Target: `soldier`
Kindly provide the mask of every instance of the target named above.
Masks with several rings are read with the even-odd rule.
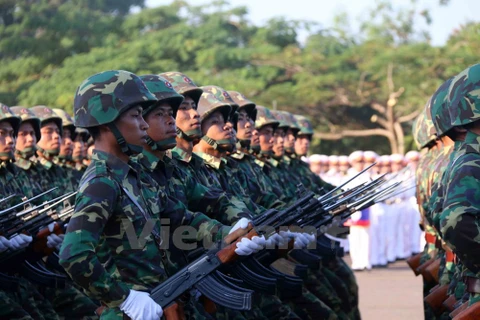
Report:
[[[177,221],[185,221],[195,226],[197,214],[190,218],[177,216],[180,212],[157,184],[141,171],[136,162],[129,161],[129,157],[141,151],[141,145],[146,143],[148,126],[142,116],[143,108],[148,109],[157,104],[158,100],[145,86],[141,79],[129,72],[119,70],[104,72],[90,77],[79,86],[75,99],[75,124],[88,129],[95,142],[95,148],[92,158],[92,162],[81,181],[80,194],[77,200],[76,211],[69,224],[64,245],[62,246],[60,262],[75,281],[108,307],[102,316],[121,318],[123,313],[134,319],[158,319],[164,311],[144,291],[164,280],[167,276],[160,243],[159,221],[156,222],[151,234],[143,235],[142,231],[148,219],[159,219],[161,213]],[[124,233],[119,239],[118,229],[122,224],[122,218],[130,221],[137,236],[141,236],[144,243],[142,249],[136,249]],[[236,253],[247,255],[261,248],[262,238],[257,238],[248,241],[247,247],[237,244]],[[111,260],[115,270],[118,266],[122,266],[121,272],[105,268],[103,263]],[[102,111],[108,108],[112,111],[106,114]],[[101,218],[91,220],[92,214]],[[102,92],[107,86],[112,89]],[[90,240],[81,242],[77,239],[86,239]],[[198,233],[196,237],[201,237],[202,233]],[[91,274],[87,279],[84,274]]]
[[[351,260],[352,260],[352,270],[357,271],[370,270],[371,266],[369,258],[370,254],[369,251],[370,247],[369,230],[369,209],[354,213],[346,224],[346,225],[350,226],[349,243]],[[352,167],[348,170],[347,177],[350,178],[362,170],[364,166],[364,153],[361,151],[355,151],[349,155],[349,162]],[[359,179],[356,179],[346,187],[353,187],[359,183]],[[361,179],[367,179],[364,175],[358,178]]]
[[[69,180],[66,171],[58,165],[54,163],[54,159],[59,155],[62,139],[63,130],[62,119],[58,116],[49,108],[45,106],[36,106],[29,109],[41,120],[41,136],[37,143],[37,161],[42,165],[43,165],[48,173],[50,184],[59,187],[59,192],[72,191],[76,190]]]
[[[440,231],[444,240],[464,265],[464,279],[469,297],[469,306],[480,300],[480,293],[476,286],[479,281],[480,267],[478,256],[478,220],[477,216],[479,210],[478,199],[479,181],[480,177],[478,167],[480,162],[478,149],[479,123],[479,107],[480,103],[475,93],[479,87],[480,65],[476,64],[464,70],[453,79],[448,91],[447,102],[452,127],[463,128],[467,130],[464,143],[456,152],[454,161],[450,165],[446,174],[449,180],[444,193],[444,199],[440,221]]]
[[[321,155],[317,154],[314,154],[308,157],[310,166],[310,170],[315,173],[315,174],[320,175],[323,173],[323,160]]]
[[[230,96],[235,103],[239,106],[238,111],[238,116],[234,124],[234,128],[236,132],[238,143],[236,152],[229,155],[236,160],[240,169],[244,172],[247,179],[247,191],[255,202],[266,208],[277,207],[283,205],[282,201],[278,200],[282,195],[280,187],[272,182],[270,178],[264,173],[259,165],[255,161],[255,157],[249,154],[249,150],[251,142],[254,125],[257,114],[256,105],[238,92],[234,91],[229,91]]]
[[[78,180],[80,179],[87,167],[87,166],[84,162],[86,155],[87,144],[89,137],[88,130],[81,128],[76,128],[75,131],[76,132],[75,136],[74,145],[72,153],[72,160],[74,164],[75,170],[79,171],[78,176]]]
[[[407,163],[406,182],[404,184],[407,189],[405,192],[406,204],[406,211],[409,215],[407,226],[408,228],[405,234],[407,244],[405,250],[412,255],[414,255],[422,251],[421,240],[424,236],[420,227],[420,215],[418,210],[418,206],[416,202],[415,191],[416,182],[415,177],[415,173],[418,167],[418,163],[420,159],[420,152],[412,150],[405,154],[405,159]]]

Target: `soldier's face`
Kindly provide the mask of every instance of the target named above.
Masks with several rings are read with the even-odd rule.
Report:
[[[352,162],[352,169],[353,167],[356,171],[360,172],[359,171],[363,170],[364,166],[364,161],[361,157],[360,159],[358,159]]]
[[[71,130],[69,129],[64,129],[63,133],[62,142],[60,149],[60,155],[67,156],[68,156],[72,155],[73,149],[73,142],[71,136]]]
[[[120,116],[115,123],[118,129],[126,141],[128,143],[133,145],[142,146],[146,143],[148,125],[142,116],[142,110],[143,110],[141,106],[136,106],[131,108],[122,114]]]
[[[402,168],[403,170],[404,164],[403,166],[403,161],[398,161],[400,162],[392,162],[391,166],[392,172],[397,172],[401,170]]]
[[[221,140],[231,140],[232,136],[230,128],[226,124],[223,116],[220,111],[216,111],[203,121],[202,126],[202,133],[213,139],[218,141]]]
[[[14,131],[12,125],[7,121],[3,121],[1,122],[0,123],[0,153],[10,154],[10,156],[0,156],[0,160],[6,160],[10,159],[13,154],[14,147],[15,143]]]
[[[308,136],[304,135],[301,135],[297,137],[295,144],[295,153],[299,155],[306,155],[308,152],[310,144],[310,140]]]
[[[275,156],[280,157],[284,155],[284,144],[285,134],[285,130],[281,129],[276,129],[274,133],[274,137],[273,150]]]
[[[82,138],[82,136],[81,134],[77,134],[76,139],[75,139],[72,153],[72,157],[78,159],[84,157],[85,149],[85,144]]]
[[[61,140],[60,131],[56,123],[52,121],[53,122],[48,122],[44,124],[41,128],[41,138],[37,143],[40,148],[47,150],[53,150],[58,149],[60,148]]]
[[[201,128],[200,127],[200,123],[199,119],[200,117],[197,111],[197,107],[195,103],[191,97],[185,96],[184,100],[180,106],[177,112],[176,119],[176,126],[180,129],[185,132]]]
[[[26,148],[32,148],[36,146],[37,139],[33,125],[29,122],[23,122],[20,126],[17,138],[16,147],[17,150],[22,151]]]
[[[295,140],[296,140],[294,132],[292,129],[288,129],[285,136],[284,143],[284,148],[287,149],[293,149],[295,145]]]
[[[238,113],[237,132],[237,138],[241,140],[250,140],[252,137],[252,121],[251,119],[245,111],[245,110],[241,109]]]
[[[258,145],[260,144],[259,133],[257,129],[253,129],[252,132],[251,145]]]
[[[176,129],[175,120],[173,117],[173,110],[171,106],[167,103],[162,103],[147,115],[145,119],[148,124],[149,128],[147,131],[148,134],[153,141],[160,141],[177,137],[176,136]]]
[[[260,147],[262,151],[272,151],[274,142],[273,133],[274,135],[274,130],[272,126],[270,125],[265,125],[267,126],[263,126],[259,131],[258,129],[259,135],[259,141]]]

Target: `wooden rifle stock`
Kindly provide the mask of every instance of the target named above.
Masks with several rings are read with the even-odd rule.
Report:
[[[475,320],[480,319],[480,303],[476,303],[466,308],[455,316],[453,319],[456,320]],[[465,302],[464,305],[468,305],[468,302]]]
[[[456,319],[457,315],[458,315],[468,308],[468,301],[466,301],[454,310],[449,315],[452,319]]]
[[[177,303],[174,303],[167,307],[163,310],[164,316],[167,320],[184,320],[186,319],[182,305]]]
[[[417,276],[421,273],[419,273],[417,272],[417,268],[420,266],[420,262],[423,254],[423,252],[422,252],[408,258],[406,261],[409,266],[413,271],[416,277]]]
[[[426,268],[436,260],[433,258],[420,265],[417,269],[417,272],[422,275],[425,281],[429,282],[433,282],[435,280],[431,277],[430,273],[426,272]]]
[[[46,255],[52,254],[55,250],[55,248],[49,248],[47,245],[47,237],[51,234],[53,233],[57,235],[60,235],[64,233],[61,226],[57,223],[55,223],[54,226],[53,232],[52,232],[47,228],[49,227],[44,228],[37,233],[33,242],[33,250],[38,253],[42,253]]]
[[[238,257],[235,251],[237,247],[236,248],[236,243],[241,241],[242,238],[238,238],[237,240],[225,248],[221,250],[216,254],[219,259],[222,263],[228,263],[234,261]],[[253,225],[249,232],[245,235],[246,238],[251,239],[255,236],[259,236],[255,229],[253,229]]]
[[[443,302],[448,299],[447,298],[448,285],[436,285],[435,287],[431,289],[429,294],[424,298],[425,303],[427,303],[432,309],[434,313],[438,316],[442,314],[446,309],[443,305]]]
[[[425,272],[428,273],[433,280],[438,283],[439,281],[439,272],[441,261],[441,259],[436,259],[436,260],[426,267]]]
[[[457,302],[455,295],[450,295],[442,304],[448,312],[452,312],[455,309],[454,306]]]

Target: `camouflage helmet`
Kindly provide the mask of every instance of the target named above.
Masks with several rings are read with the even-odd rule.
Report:
[[[431,106],[430,108],[431,118],[435,127],[435,130],[438,136],[442,136],[448,132],[449,130],[453,128],[447,104],[447,98],[449,87],[453,79],[453,77],[443,83],[436,91],[433,95],[431,99]]]
[[[255,103],[249,100],[242,94],[236,91],[227,91],[230,96],[235,103],[239,106],[238,110],[239,110],[243,108],[250,118],[251,120],[255,122],[257,114],[256,105]]]
[[[299,115],[294,115],[295,118],[299,127],[300,127],[299,135],[308,135],[312,136],[314,134],[313,127],[311,123],[305,116]]]
[[[157,99],[147,88],[141,79],[136,75],[130,72],[121,70],[111,70],[99,73],[89,77],[81,83],[77,89],[74,100],[74,118],[75,126],[86,128],[112,123],[124,112],[128,110],[129,108],[139,104],[144,108],[148,108],[153,104],[157,103]]]
[[[19,106],[15,106],[10,108],[12,112],[16,115],[21,118],[21,123],[29,121],[32,125],[36,136],[37,141],[40,140],[41,136],[40,126],[40,119],[37,117],[35,115],[32,111],[27,108]]]
[[[278,128],[279,122],[273,115],[271,111],[267,108],[263,106],[257,105],[257,117],[255,123],[255,127],[256,129],[260,129],[264,126],[268,125],[272,125],[276,130],[277,126]]]
[[[172,85],[169,81],[162,77],[157,75],[143,75],[139,77],[145,84],[148,90],[155,95],[159,102],[165,102],[171,105],[173,112],[174,119],[180,106],[184,99],[182,95],[176,92]],[[154,109],[156,105],[152,105],[152,106],[143,110],[143,116],[145,116]]]
[[[77,138],[79,135],[82,139],[84,143],[87,143],[90,137],[90,135],[87,129],[83,128],[79,128],[77,127],[76,126],[75,131]]]
[[[71,140],[75,140],[76,135],[75,128],[73,121],[73,120],[69,114],[64,110],[56,108],[53,108],[52,111],[58,116],[62,119],[62,124],[64,131],[65,129],[70,130],[71,134]]]
[[[39,106],[35,106],[31,108],[30,109],[30,110],[34,115],[40,119],[40,127],[43,127],[45,123],[53,121],[58,127],[60,134],[60,136],[63,136],[63,126],[61,117],[60,117],[53,112],[53,110],[45,106],[41,105]]]
[[[431,119],[431,114],[430,110],[431,102],[431,97],[427,102],[423,110],[420,114],[416,119],[412,128],[413,137],[418,148],[421,149],[426,147],[430,144],[435,141],[437,137],[436,134],[435,128]]]
[[[447,103],[451,120],[452,121],[451,126],[459,126],[468,124],[480,119],[480,64],[476,64],[469,67],[458,74],[452,81],[449,88],[449,92],[447,98]]]
[[[218,86],[214,86],[210,85],[208,86],[201,86],[205,93],[206,92],[213,94],[218,100],[224,103],[227,103],[231,106],[231,110],[229,116],[227,120],[228,121],[236,122],[237,117],[236,119],[236,115],[239,106],[231,97],[227,91],[222,88]]]
[[[286,130],[290,127],[288,122],[286,114],[282,113],[281,111],[275,110],[271,110],[271,112],[272,114],[279,123],[278,128],[280,128]]]
[[[227,121],[231,112],[231,106],[229,103],[225,102],[219,100],[216,95],[208,91],[204,91],[199,101],[198,105],[197,110],[200,115],[200,121],[201,123],[213,113],[217,111],[221,112],[224,118],[225,122]],[[201,86],[202,90],[205,88]]]
[[[279,111],[284,114],[285,114],[285,119],[286,119],[290,129],[294,131],[295,134],[299,132],[300,131],[300,127],[295,117],[292,113],[285,111]]]
[[[11,125],[13,129],[14,133],[14,135],[17,135],[21,120],[8,106],[1,103],[0,104],[0,121],[8,121]]]
[[[204,91],[196,85],[189,77],[182,73],[178,72],[165,72],[158,75],[171,83],[176,92],[183,96],[187,95],[193,99],[196,105],[198,105],[201,96]]]

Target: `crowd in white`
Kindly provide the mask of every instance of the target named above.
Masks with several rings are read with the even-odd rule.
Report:
[[[350,228],[350,233],[347,239],[342,241],[345,251],[350,253],[352,270],[359,271],[387,267],[389,263],[404,259],[423,250],[424,242],[424,235],[419,226],[420,216],[415,195],[415,172],[419,159],[419,152],[411,151],[404,155],[396,154],[379,156],[374,151],[356,151],[348,156],[344,155],[326,155],[314,154],[303,160],[310,164],[311,170],[327,182],[338,186],[371,164],[376,163],[371,169],[348,184],[342,189],[348,189],[366,181],[372,180],[384,174],[386,179],[390,181],[403,181],[400,190],[387,200],[376,204],[369,209],[353,214],[346,223]]]

